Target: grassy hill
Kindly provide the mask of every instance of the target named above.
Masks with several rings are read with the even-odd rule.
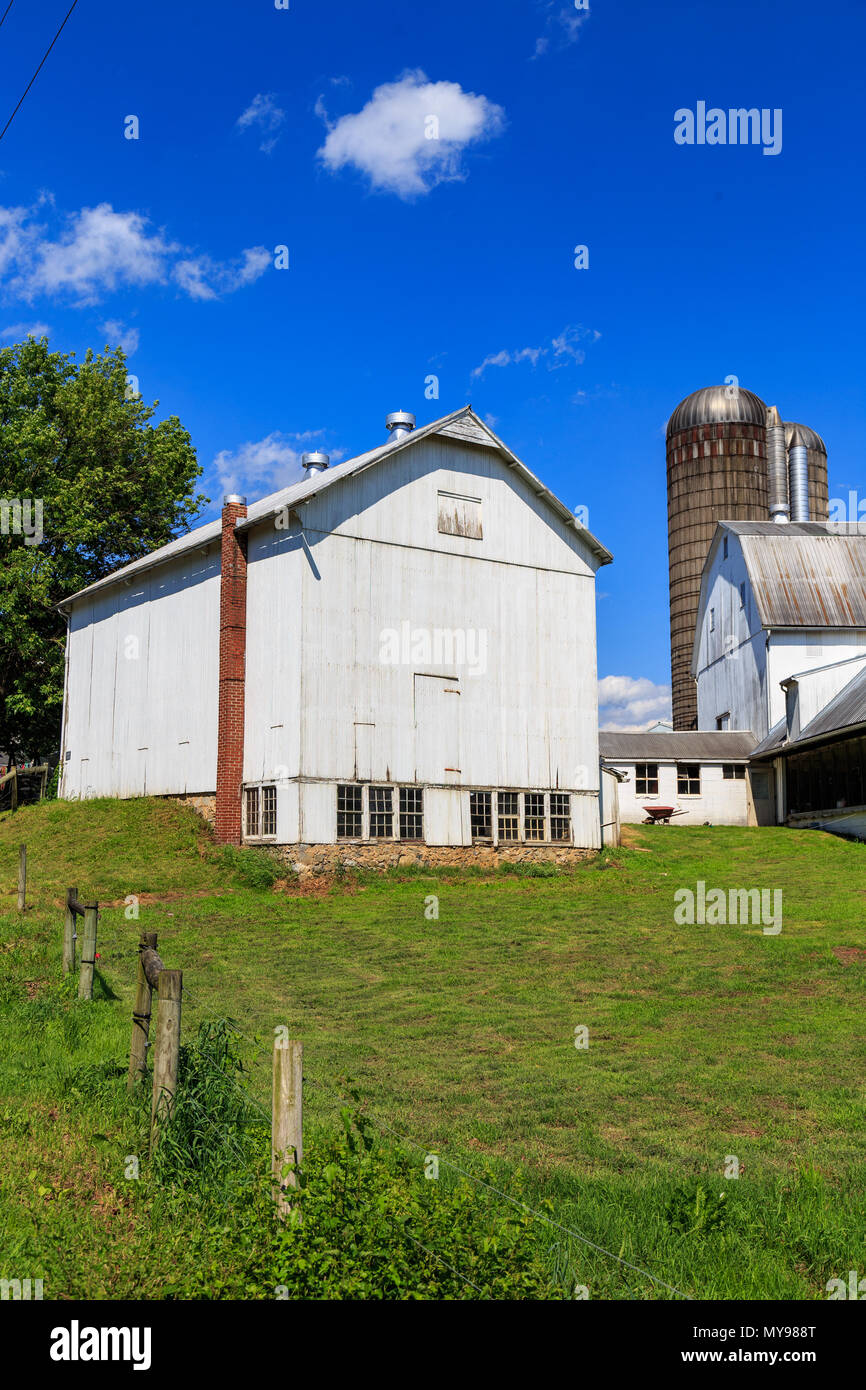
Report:
[[[674,827],[631,830],[632,846],[550,877],[500,872],[410,870],[274,883],[270,860],[260,852],[218,849],[195,813],[169,802],[45,803],[0,819],[0,1107],[8,1145],[0,1193],[9,1251],[67,1296],[182,1295],[198,1287],[186,1264],[206,1258],[193,1237],[215,1217],[216,1197],[151,1182],[124,1179],[124,1160],[141,1145],[124,1084],[139,930],[156,930],[165,965],[184,970],[184,1038],[215,1017],[233,1019],[251,1105],[268,1109],[272,1029],[281,1023],[305,1043],[305,1116],[312,1135],[336,1132],[347,1087],[354,1083],[377,1134],[410,1136],[400,1147],[420,1173],[426,1152],[512,1192],[560,1225],[531,1224],[554,1293],[587,1284],[591,1297],[671,1297],[661,1281],[695,1297],[823,1298],[826,1280],[862,1263],[864,1204],[863,992],[866,975],[864,848],[809,831]],[[710,888],[780,888],[785,916],[778,936],[751,925],[676,925],[674,894],[700,881]],[[99,973],[93,1004],[80,1004],[59,970],[65,887],[100,901]],[[267,1297],[266,1281],[244,1285],[251,1255],[226,1220],[218,1241],[228,1291]],[[22,918],[14,899],[18,841],[28,842],[30,905]],[[504,1200],[475,1185],[478,1208],[502,1210]],[[590,1249],[583,1236],[647,1274]],[[578,1027],[588,1028],[588,1049],[574,1046]],[[741,1177],[725,1178],[734,1155]]]

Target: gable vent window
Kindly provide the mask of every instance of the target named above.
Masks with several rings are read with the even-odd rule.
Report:
[[[421,840],[423,836],[423,792],[421,788],[399,788],[399,812],[400,838],[408,840]]]
[[[545,798],[544,793],[530,793],[526,792],[524,798],[524,836],[527,841],[543,841],[545,837]]]
[[[438,529],[439,533],[474,539],[483,539],[481,512],[481,499],[448,492],[440,491],[438,495]]]
[[[492,827],[492,793],[478,791],[470,793],[470,817],[471,837],[473,841],[482,840],[491,840],[493,832]]]
[[[341,785],[337,787],[337,838],[361,838],[362,832],[362,790],[361,786]]]
[[[519,815],[518,792],[502,791],[498,793],[498,835],[500,842],[519,840]]]
[[[550,793],[550,837],[552,841],[569,841],[571,837],[570,806],[570,796],[566,793]]]
[[[370,838],[393,838],[393,796],[392,789],[388,787],[369,787]]]

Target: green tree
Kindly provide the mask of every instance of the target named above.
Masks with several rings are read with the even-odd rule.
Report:
[[[184,532],[209,499],[193,491],[201,472],[190,437],[176,416],[151,424],[158,402],[148,405],[128,391],[126,358],[120,347],[96,356],[90,349],[80,364],[72,354],[51,351],[46,338],[31,338],[0,350],[0,750],[14,757],[48,755],[59,747],[64,672],[65,620],[56,610],[57,602]],[[42,537],[37,539],[40,506]]]

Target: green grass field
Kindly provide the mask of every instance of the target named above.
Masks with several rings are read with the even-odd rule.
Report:
[[[677,827],[632,829],[627,847],[548,878],[505,873],[409,871],[253,888],[259,855],[218,851],[195,813],[168,802],[94,802],[27,807],[0,820],[0,1100],[5,1159],[0,1185],[6,1252],[65,1297],[162,1296],[192,1254],[201,1213],[192,1202],[167,1212],[148,1185],[123,1179],[132,1122],[122,1100],[139,929],[156,929],[165,965],[185,971],[184,1035],[216,1015],[234,1020],[244,1040],[248,1089],[264,1107],[269,1103],[271,1030],[282,1023],[305,1044],[306,1117],[311,1127],[333,1125],[348,1081],[356,1083],[371,1119],[415,1141],[406,1148],[420,1166],[427,1151],[499,1186],[520,1182],[526,1202],[559,1224],[534,1223],[555,1290],[585,1284],[592,1298],[671,1297],[663,1282],[695,1298],[822,1298],[827,1279],[866,1266],[864,1044],[866,1040],[866,848],[804,830]],[[683,926],[674,922],[674,893],[701,880],[709,887],[782,889],[782,933],[766,936],[760,926]],[[70,882],[100,901],[99,975],[93,1004],[79,1004],[59,972],[64,892]],[[18,841],[29,844],[29,908],[23,917],[14,910]],[[578,1233],[644,1273],[597,1252],[560,1226]],[[724,1177],[731,1154],[740,1162],[739,1179]],[[139,920],[126,918],[131,894],[139,898]],[[579,1026],[588,1028],[588,1049],[574,1047]],[[479,1203],[502,1201],[478,1188]]]

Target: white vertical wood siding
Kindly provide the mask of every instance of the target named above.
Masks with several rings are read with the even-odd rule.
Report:
[[[207,557],[196,551],[138,576],[130,587],[119,583],[75,604],[70,618],[66,705],[63,734],[61,795],[70,798],[199,792],[211,792],[215,789],[218,691],[219,602],[219,552],[213,545]]]

